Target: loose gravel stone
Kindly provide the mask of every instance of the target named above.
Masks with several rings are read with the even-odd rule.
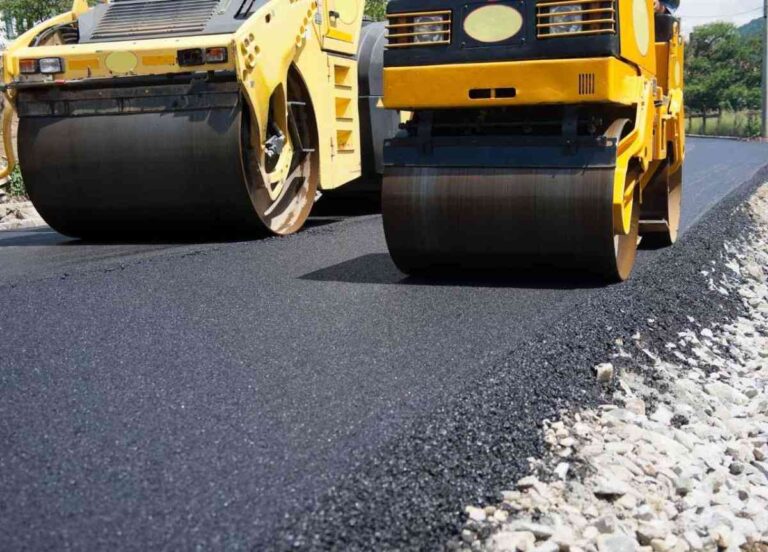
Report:
[[[555,474],[559,479],[564,480],[566,479],[570,468],[569,464],[565,462],[560,462],[557,466],[554,471]]]
[[[486,520],[487,516],[485,510],[469,506],[466,509],[469,519],[474,521],[481,522]]]
[[[31,202],[27,201],[19,201],[3,202],[0,198],[0,231],[37,227],[45,224],[43,220],[37,212]]]
[[[638,550],[638,543],[632,538],[624,534],[616,533],[618,534],[600,535],[597,539],[597,547],[600,552],[634,552]]]
[[[530,532],[538,539],[548,539],[553,536],[554,530],[552,527],[542,524],[522,521],[524,522],[514,523],[511,526],[517,531],[526,532]]]
[[[560,552],[560,545],[552,540],[548,540],[538,545],[534,548],[534,552]]]
[[[603,363],[596,366],[595,370],[597,381],[601,383],[610,383],[614,376],[614,367],[612,363]]]
[[[493,549],[502,552],[528,552],[534,550],[536,540],[534,535],[528,532],[508,531],[503,531],[494,536],[490,544]]]
[[[533,487],[538,481],[537,477],[531,476],[523,478],[517,482],[517,489],[527,489]]]

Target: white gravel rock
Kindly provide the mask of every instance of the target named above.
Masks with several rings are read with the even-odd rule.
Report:
[[[560,462],[555,469],[554,472],[557,477],[562,480],[566,480],[570,467],[569,463],[565,462]]]
[[[658,539],[664,540],[672,531],[671,523],[660,520],[656,520],[654,521],[641,521],[638,525],[636,532],[638,542],[643,545],[651,545],[651,540]]]
[[[749,400],[745,395],[739,392],[732,387],[722,382],[714,382],[705,386],[705,390],[714,397],[724,402],[740,405],[746,404]]]
[[[485,521],[488,518],[484,509],[468,506],[465,510],[468,515],[468,519],[479,522]]]
[[[528,476],[523,478],[517,482],[517,489],[527,489],[535,486],[538,481],[537,477],[532,476]]]
[[[525,521],[520,520],[511,524],[512,529],[518,532],[528,532],[533,534],[538,539],[549,539],[554,533],[554,528],[544,524]]]
[[[560,545],[552,540],[548,540],[543,543],[538,545],[534,548],[534,552],[560,552]]]
[[[595,370],[597,381],[601,383],[610,383],[614,376],[614,367],[612,363],[603,363],[596,366],[594,370]]]
[[[501,552],[525,552],[534,551],[536,540],[533,534],[528,532],[508,531],[502,531],[492,537],[490,544],[492,549]]]
[[[599,552],[636,552],[639,548],[636,540],[624,534],[618,533],[601,535],[597,538],[597,547]]]

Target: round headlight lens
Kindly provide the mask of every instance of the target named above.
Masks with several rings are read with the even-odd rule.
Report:
[[[414,18],[414,32],[419,33],[414,36],[415,42],[438,42],[444,39],[446,29],[444,27],[444,18],[440,15],[425,15],[423,16],[418,16]]]
[[[569,12],[577,12],[582,10],[583,6],[579,4],[574,5],[560,6],[550,8],[551,17],[550,22],[559,25],[550,27],[550,32],[558,34],[565,33],[578,32],[582,30],[582,16],[578,14],[573,14]]]

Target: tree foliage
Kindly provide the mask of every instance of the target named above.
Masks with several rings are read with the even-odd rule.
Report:
[[[4,18],[14,21],[16,32],[20,34],[42,21],[71,9],[72,4],[72,0],[0,0],[0,10],[3,14]]]
[[[383,20],[385,16],[386,10],[386,4],[387,0],[366,0],[365,10],[365,14],[377,21]]]
[[[703,112],[725,109],[739,110],[750,109],[759,109],[761,93],[761,40],[755,36],[744,37],[736,26],[729,23],[713,23],[696,28],[690,39],[686,52],[686,103],[691,110]]]

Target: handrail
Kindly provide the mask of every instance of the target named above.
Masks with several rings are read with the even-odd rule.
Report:
[[[7,92],[4,93],[5,105],[4,105],[2,122],[3,142],[6,154],[6,158],[7,162],[6,166],[0,169],[0,179],[8,178],[15,168],[17,163],[14,147],[12,133],[12,125],[15,112],[14,104]]]

